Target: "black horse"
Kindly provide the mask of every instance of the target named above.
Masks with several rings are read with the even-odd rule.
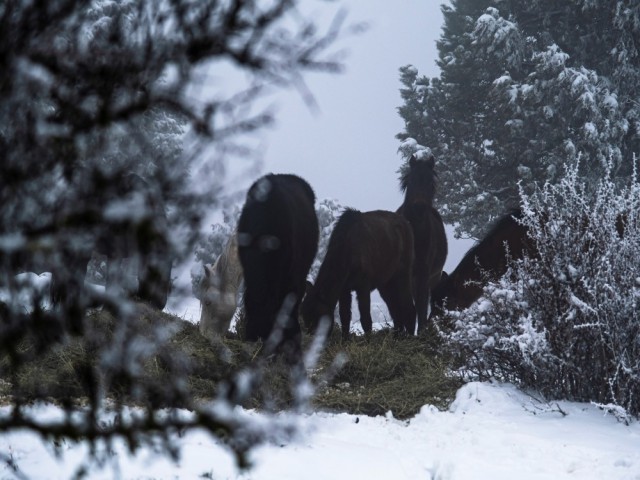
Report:
[[[434,169],[435,159],[431,154],[425,159],[419,159],[414,155],[410,159],[400,178],[401,189],[405,194],[404,202],[397,211],[408,220],[412,228],[414,241],[413,294],[418,320],[418,331],[425,329],[427,322],[430,292],[439,282],[448,251],[447,240],[443,222],[439,212],[432,206],[435,193],[435,181],[436,175]]]
[[[395,330],[413,334],[415,329],[415,311],[411,295],[411,278],[413,258],[413,235],[409,223],[397,213],[382,211],[362,212],[348,208],[338,220],[330,238],[328,248],[315,283],[308,292],[302,304],[302,317],[307,328],[314,331],[323,317],[330,318],[332,327],[335,307],[338,302],[343,338],[348,338],[351,318],[351,291],[356,291],[358,300],[362,327],[366,334],[372,331],[372,321],[370,311],[370,292],[377,288],[387,305],[394,323]]]
[[[319,228],[314,206],[315,195],[308,183],[296,175],[278,174],[269,174],[256,181],[249,190],[238,224],[238,252],[245,280],[244,304],[246,317],[245,338],[251,341],[261,339],[266,341],[266,352],[281,351],[289,361],[298,361],[301,353],[301,333],[298,317],[299,305],[305,291],[307,275],[317,251]]]
[[[514,260],[522,258],[524,254],[535,255],[537,252],[527,233],[527,228],[518,221],[523,215],[519,209],[504,216],[497,221],[485,237],[474,245],[466,254],[450,275],[444,273],[441,280],[432,293],[432,314],[437,315],[441,313],[444,307],[450,310],[459,310],[467,308],[477,300],[482,294],[483,288],[488,281],[498,279],[507,272],[509,255]]]

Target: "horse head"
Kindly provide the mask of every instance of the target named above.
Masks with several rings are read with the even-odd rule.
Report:
[[[416,154],[412,155],[406,167],[402,169],[400,180],[400,185],[401,189],[405,194],[405,204],[425,204],[431,206],[435,197],[436,187],[435,158],[430,151],[425,150],[417,153],[426,152],[420,155]]]
[[[303,324],[308,332],[312,333],[316,332],[323,321],[328,321],[331,329],[334,322],[334,309],[326,302],[321,299],[318,290],[311,282],[306,281],[306,292],[300,307],[300,316]]]

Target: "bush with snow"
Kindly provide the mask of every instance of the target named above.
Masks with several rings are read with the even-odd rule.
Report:
[[[309,276],[314,282],[321,265],[325,257],[331,234],[339,217],[346,208],[335,199],[327,198],[319,201],[316,211],[320,231],[318,245],[318,250],[315,258],[309,272]]]
[[[591,188],[580,180],[577,166],[567,168],[563,179],[556,185],[546,184],[531,195],[522,194],[523,222],[537,248],[538,255],[513,262],[507,274],[497,282],[489,283],[480,302],[463,312],[448,314],[454,328],[444,334],[451,347],[466,352],[466,369],[481,378],[495,377],[536,389],[550,397],[593,402],[622,408],[632,415],[640,414],[640,215],[640,183],[634,174],[627,185],[616,185],[608,175]]]
[[[12,414],[0,418],[0,431],[31,430],[59,444],[69,441],[86,442],[89,457],[98,458],[100,447],[122,437],[133,452],[146,442],[165,455],[178,455],[168,438],[175,432],[201,427],[233,448],[243,461],[246,451],[263,438],[234,414],[232,402],[221,401],[215,408],[197,402],[179,369],[180,359],[164,357],[172,375],[159,385],[141,382],[141,368],[159,351],[163,356],[179,332],[159,322],[154,323],[151,336],[144,338],[138,328],[143,312],[120,289],[85,288],[86,262],[94,251],[110,250],[145,265],[144,294],[167,276],[166,264],[189,260],[203,217],[219,206],[228,161],[259,154],[253,135],[274,119],[264,100],[281,88],[299,84],[307,71],[336,71],[341,66],[330,52],[343,29],[340,16],[325,33],[290,0],[263,2],[192,0],[158,1],[69,0],[45,2],[0,1],[0,54],[2,66],[0,85],[0,344],[0,384]],[[82,387],[87,399],[79,400],[69,391],[63,392],[64,418],[40,421],[27,417],[22,407],[28,402],[49,399],[40,388],[27,396],[17,381],[38,361],[78,339],[87,343],[92,363],[68,372]],[[107,405],[119,419],[125,419],[126,404],[107,402],[107,393],[115,387],[141,407],[139,418],[104,425],[99,419]],[[57,299],[55,308],[44,308],[44,292],[35,281],[17,275],[25,271],[52,271],[51,289]],[[87,318],[97,305],[113,316],[114,335],[106,339]],[[183,407],[195,412],[186,422],[172,413],[158,414],[160,406]],[[91,279],[99,277],[99,264]]]

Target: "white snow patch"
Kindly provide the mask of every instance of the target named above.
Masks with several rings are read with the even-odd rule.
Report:
[[[237,471],[231,455],[221,444],[200,431],[173,437],[173,442],[182,448],[182,457],[177,464],[146,449],[132,457],[123,441],[113,444],[113,458],[118,460],[121,474],[128,478],[147,478],[162,479],[211,477],[241,480],[295,480],[303,478],[310,480],[367,478],[391,480],[427,479],[468,480],[476,479],[563,480],[636,480],[640,478],[640,424],[636,421],[626,426],[595,405],[567,402],[544,402],[536,395],[530,396],[509,385],[494,383],[470,383],[461,388],[449,410],[442,412],[427,404],[409,421],[395,420],[392,415],[372,417],[360,415],[317,413],[293,416],[286,420],[296,424],[301,434],[292,441],[276,441],[257,448],[251,454],[253,468],[245,474]],[[35,435],[22,431],[1,434],[0,451],[10,454],[28,478],[69,478],[88,450],[81,444],[66,444],[59,459]],[[62,413],[56,406],[39,405],[30,408],[37,418],[59,418]],[[113,478],[114,472],[108,467],[104,470],[93,469],[88,476],[93,479]],[[233,413],[250,417],[260,423],[269,421],[256,411],[239,411]],[[5,407],[0,414],[7,415],[9,410]]]

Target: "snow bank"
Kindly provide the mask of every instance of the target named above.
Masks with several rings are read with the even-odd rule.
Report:
[[[123,478],[146,478],[161,479],[209,477],[223,479],[297,480],[346,479],[363,478],[393,480],[436,478],[440,480],[492,479],[497,480],[579,479],[640,480],[640,423],[624,425],[592,405],[566,402],[545,403],[508,385],[489,383],[470,383],[460,389],[449,411],[443,413],[427,405],[411,421],[398,421],[392,415],[371,417],[342,414],[316,413],[295,417],[302,435],[289,444],[269,444],[256,449],[251,456],[255,467],[249,472],[241,473],[237,471],[228,452],[204,433],[192,432],[174,440],[184,449],[182,459],[176,465],[148,450],[132,458],[123,444],[114,445],[112,458],[117,461]],[[10,454],[29,478],[68,478],[86,451],[80,445],[64,445],[62,457],[57,460],[33,434],[14,433],[0,436],[0,451]],[[113,465],[104,470],[92,472],[89,478],[113,478]],[[53,406],[34,407],[34,415],[51,416],[56,414]],[[259,419],[260,413],[246,412]]]

